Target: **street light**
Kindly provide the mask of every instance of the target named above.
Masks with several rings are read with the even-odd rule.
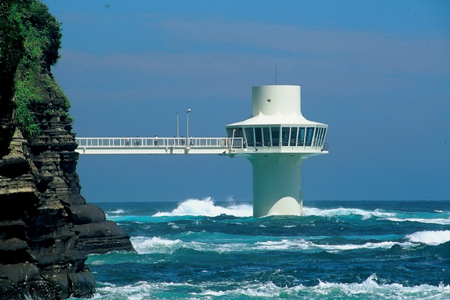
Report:
[[[176,116],[176,123],[177,127],[176,134],[177,140],[179,137],[179,116],[177,111]]]
[[[186,141],[186,145],[187,145],[189,137],[189,112],[191,112],[191,109],[187,109],[187,113],[186,111],[187,117],[187,128]]]

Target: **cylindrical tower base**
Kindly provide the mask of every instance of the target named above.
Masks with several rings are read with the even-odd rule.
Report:
[[[252,164],[253,168],[253,217],[259,217],[269,215],[302,215],[301,177],[301,167],[303,160],[300,155],[280,154],[273,154],[267,155],[261,154],[248,157]]]

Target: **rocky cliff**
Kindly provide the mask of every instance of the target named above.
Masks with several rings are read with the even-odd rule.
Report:
[[[89,297],[94,294],[95,279],[85,263],[86,254],[114,251],[134,251],[128,236],[116,223],[106,220],[104,212],[96,206],[87,203],[80,193],[79,179],[76,169],[79,154],[73,151],[77,146],[71,124],[72,120],[68,113],[70,103],[51,74],[51,65],[57,61],[60,37],[59,25],[44,5],[35,0],[3,1],[0,5],[0,192],[0,299],[58,299],[72,297]]]

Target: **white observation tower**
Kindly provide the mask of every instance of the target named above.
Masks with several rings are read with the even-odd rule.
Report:
[[[250,118],[240,122],[226,125],[227,135],[229,139],[243,138],[243,147],[228,155],[236,155],[245,157],[251,162],[253,169],[253,216],[258,217],[268,215],[302,215],[301,167],[304,160],[312,156],[329,153],[325,141],[328,125],[321,123],[310,121],[304,118],[301,112],[300,86],[288,85],[268,85],[252,87],[252,110]]]
[[[253,165],[253,216],[258,217],[272,214],[283,215],[302,215],[301,166],[306,158],[317,155],[329,153],[325,142],[328,125],[310,121],[304,118],[300,109],[300,86],[286,85],[253,86],[252,95],[252,112],[250,118],[241,122],[226,125],[227,137],[192,137],[188,135],[184,138],[177,137],[76,137],[78,147],[76,151],[81,154],[103,155],[118,154],[156,155],[211,154],[233,157],[238,156],[246,157]]]

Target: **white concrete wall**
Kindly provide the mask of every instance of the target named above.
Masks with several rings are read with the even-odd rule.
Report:
[[[256,86],[252,88],[252,117],[261,113],[268,116],[274,115],[279,112],[284,115],[301,115],[301,90],[300,86],[288,85],[268,85],[266,86]]]
[[[263,154],[259,155],[253,155],[247,158],[251,161],[253,168],[253,213],[254,217],[259,217],[269,215],[296,215],[298,216],[302,214],[301,183],[301,166],[304,159],[301,155],[274,154],[266,155]]]

